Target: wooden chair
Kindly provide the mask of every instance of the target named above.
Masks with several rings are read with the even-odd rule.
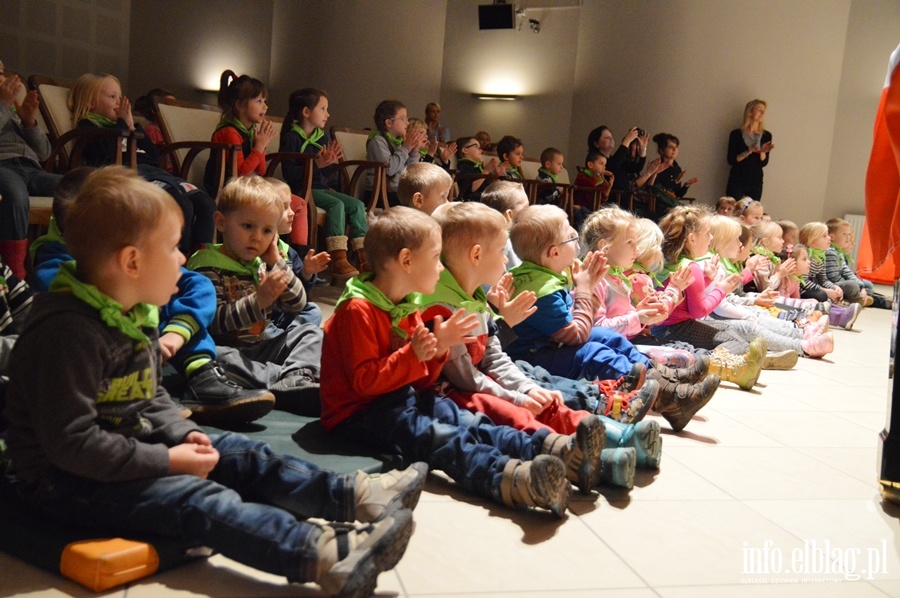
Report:
[[[386,163],[376,162],[367,160],[366,146],[370,132],[365,130],[331,127],[331,138],[339,143],[343,151],[343,159],[337,164],[341,183],[341,191],[346,194],[364,200],[365,196],[365,184],[360,185],[368,171],[373,171],[373,182],[369,204],[367,209],[370,214],[380,207],[384,209],[388,209]]]
[[[227,180],[238,175],[236,161],[232,158],[235,152],[241,151],[241,146],[219,143],[215,143],[210,140],[221,117],[221,111],[218,107],[164,98],[156,98],[155,103],[158,114],[159,125],[166,143],[160,154],[161,164],[169,154],[179,177],[200,188],[204,188],[204,180],[206,165],[211,156],[218,155],[221,163],[227,165],[218,172],[216,192],[222,188]]]
[[[29,86],[38,92],[40,103],[40,111],[53,147],[51,154],[44,166],[45,170],[63,173],[80,165],[83,152],[86,146],[91,142],[98,139],[118,138],[123,140],[125,152],[128,156],[127,165],[133,168],[137,166],[137,137],[135,133],[114,128],[75,129],[68,103],[68,98],[71,87],[71,82],[33,74],[29,79]],[[115,165],[123,165],[122,152],[116,152]]]

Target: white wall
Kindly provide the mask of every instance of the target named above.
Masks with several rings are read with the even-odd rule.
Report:
[[[473,134],[482,128],[490,133],[495,143],[506,133],[522,138],[527,156],[536,158],[545,147],[552,146],[565,150],[568,145],[579,12],[577,7],[527,10],[527,17],[541,21],[540,34],[531,33],[526,23],[521,30],[491,30],[479,31],[477,6],[486,2],[480,0],[459,0],[448,3],[441,87],[442,119],[455,137]],[[507,93],[522,96],[518,102],[479,101],[470,96],[474,93]]]

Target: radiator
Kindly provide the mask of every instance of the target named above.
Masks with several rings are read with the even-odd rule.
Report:
[[[850,225],[854,240],[854,243],[851,254],[854,263],[857,263],[859,247],[862,236],[864,223],[865,223],[865,215],[857,214],[845,214],[843,218],[847,221]]]

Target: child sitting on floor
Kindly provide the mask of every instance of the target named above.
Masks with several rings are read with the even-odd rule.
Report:
[[[400,203],[404,206],[416,209],[430,215],[441,205],[446,204],[452,191],[453,181],[449,174],[443,169],[433,164],[425,162],[420,162],[409,166],[400,178],[398,185],[398,196]]]
[[[341,476],[289,455],[276,455],[267,444],[232,433],[209,437],[194,422],[184,419],[157,379],[159,368],[155,306],[165,304],[176,290],[184,258],[178,248],[182,215],[164,191],[121,169],[106,169],[92,176],[66,216],[68,246],[78,262],[64,265],[49,292],[36,297],[28,329],[18,339],[12,357],[12,376],[5,415],[9,423],[8,450],[19,491],[41,515],[83,525],[101,534],[157,534],[198,542],[249,566],[286,577],[290,582],[317,582],[327,593],[349,596],[368,594],[374,589],[378,573],[398,564],[413,530],[412,512],[425,480],[425,469],[420,463],[410,470],[371,477],[362,472]],[[367,524],[358,526],[331,523],[356,520]],[[326,520],[318,523],[305,520],[314,517]]]
[[[224,242],[217,245],[209,245],[192,256],[186,267],[206,275],[212,281],[216,292],[216,312],[209,329],[220,348],[218,358],[230,375],[256,388],[267,388],[275,394],[277,408],[293,411],[307,410],[317,402],[319,365],[321,357],[322,331],[317,326],[296,321],[282,330],[270,322],[275,305],[283,312],[299,315],[307,302],[304,286],[279,253],[276,241],[278,224],[284,210],[273,187],[261,177],[237,177],[226,186],[219,197],[215,221]]]
[[[827,302],[830,324],[850,331],[857,318],[862,306],[857,303],[852,303],[845,307],[839,304],[844,299],[841,287],[830,281],[826,273],[826,250],[831,246],[831,238],[826,224],[819,222],[810,222],[802,226],[799,232],[799,241],[807,247],[810,259],[810,272],[804,276],[801,285],[801,297],[814,299],[820,302]]]
[[[722,196],[716,201],[715,210],[716,214],[732,217],[735,207],[736,201],[734,198],[727,196]]]
[[[371,272],[349,280],[332,318],[326,322],[322,366],[322,423],[325,429],[399,454],[406,460],[426,460],[432,468],[442,470],[463,488],[509,506],[534,506],[547,509],[562,517],[567,505],[570,491],[565,462],[574,451],[575,437],[562,437],[544,428],[531,434],[493,424],[486,416],[460,410],[453,401],[434,392],[433,387],[453,348],[463,343],[477,325],[478,316],[460,311],[446,320],[436,316],[432,330],[425,328],[415,300],[417,293],[433,293],[443,268],[440,261],[442,247],[440,225],[432,218],[410,208],[399,207],[386,210],[374,218],[366,236]]]

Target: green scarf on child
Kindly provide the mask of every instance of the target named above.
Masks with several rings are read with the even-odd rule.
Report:
[[[472,163],[479,172],[483,172],[483,162],[475,162],[475,161],[468,158],[462,158],[458,160],[458,163],[463,162],[467,162]]]
[[[95,286],[83,282],[77,279],[75,261],[70,261],[62,264],[50,287],[50,292],[68,292],[98,311],[102,320],[106,325],[119,331],[142,345],[150,345],[152,340],[143,332],[142,327],[155,328],[159,326],[159,311],[157,306],[141,303],[134,305],[127,313],[123,313],[123,306],[102,292]]]
[[[92,112],[88,112],[84,117],[99,127],[107,128],[116,126],[116,121]]]
[[[508,166],[506,171],[509,176],[519,179],[523,179],[524,178],[521,172],[518,167],[514,166]]]
[[[751,249],[751,253],[758,255],[762,255],[768,258],[773,264],[777,266],[781,263],[781,259],[777,256],[769,249],[765,247],[758,245]]]
[[[632,266],[631,270],[641,272],[645,274],[650,277],[655,289],[662,288],[664,283],[659,278],[656,272],[651,271],[638,262],[634,262]],[[663,273],[664,272],[668,273],[664,269]]]
[[[317,149],[322,149],[323,145],[318,142],[325,136],[323,129],[315,128],[311,134],[307,135],[303,128],[295,122],[291,128],[291,131],[295,132],[300,136],[303,141],[300,151],[301,153],[305,152],[305,149],[310,145]]]
[[[628,278],[624,273],[624,268],[620,267],[610,266],[608,273],[612,276],[621,280],[630,293],[632,286],[631,282]]]
[[[54,242],[65,245],[64,239],[54,216],[51,216],[49,222],[47,234],[41,236],[31,243],[29,247],[29,256],[32,263],[34,263],[35,257],[38,250],[41,246],[47,243]]]
[[[509,270],[513,277],[515,290],[514,297],[525,291],[534,291],[538,299],[556,292],[572,288],[568,275],[555,272],[537,264],[524,260],[522,264]]]
[[[724,268],[729,275],[736,274],[741,274],[743,270],[738,263],[734,262],[730,259],[719,255],[719,259]]]
[[[543,174],[549,178],[554,184],[558,184],[558,179],[557,175],[554,174],[542,167],[538,169],[539,173]]]
[[[192,270],[206,267],[219,269],[242,275],[252,276],[256,286],[260,285],[260,270],[263,265],[262,259],[258,257],[247,263],[232,259],[221,252],[222,244],[206,244],[202,249],[194,253],[188,261],[186,267]]]
[[[376,130],[369,133],[367,140],[367,142],[380,135],[384,136],[384,138],[388,141],[389,145],[392,145],[396,148],[400,148],[403,142],[403,137],[395,137],[390,133],[386,131],[382,132]]]
[[[825,261],[825,249],[815,249],[811,247],[808,247],[808,252],[811,262],[822,263]]]
[[[380,309],[389,313],[393,329],[402,338],[407,338],[407,332],[399,327],[399,322],[420,309],[418,293],[412,293],[406,296],[399,304],[395,304],[379,289],[371,281],[374,277],[374,273],[368,272],[359,275],[348,280],[344,290],[334,308],[335,313],[342,303],[350,299],[365,299]]]
[[[474,313],[492,313],[487,301],[485,292],[480,286],[476,288],[474,295],[468,295],[460,286],[458,282],[446,267],[441,273],[437,284],[434,293],[427,295],[418,295],[415,300],[417,304],[424,308],[433,304],[440,303],[448,305]]]
[[[223,118],[217,125],[215,129],[216,133],[219,130],[230,126],[235,128],[245,136],[249,138],[251,144],[253,144],[255,137],[255,128],[252,126],[248,129],[239,119]]]
[[[847,251],[836,246],[832,242],[831,246],[838,254],[844,261],[848,266],[852,266],[853,262],[851,255]]]

